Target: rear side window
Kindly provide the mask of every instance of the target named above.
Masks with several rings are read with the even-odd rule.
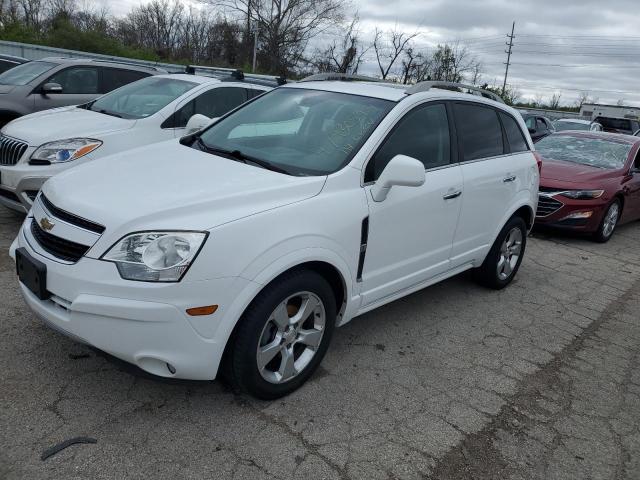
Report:
[[[181,128],[185,127],[189,119],[196,114],[201,114],[206,116],[211,119],[219,117],[239,106],[247,100],[247,94],[245,88],[229,87],[222,87],[212,89],[200,95],[192,100],[175,112],[173,116],[163,123],[162,128]]]
[[[262,90],[250,89],[246,89],[247,93],[247,99],[251,99],[264,93],[264,91]]]
[[[428,169],[450,164],[451,154],[450,135],[447,112],[444,104],[430,104],[415,108],[403,117],[368,164],[365,174],[365,181],[368,182],[376,180],[393,157],[400,154],[409,156],[420,160],[424,165]]]
[[[148,73],[130,70],[107,68],[103,68],[102,87],[102,93],[107,93],[120,87],[149,76]]]
[[[506,113],[500,112],[500,117],[505,130],[505,131],[511,154],[530,150],[524,136],[518,124],[515,119]]]
[[[504,147],[502,130],[497,113],[493,108],[467,103],[455,103],[454,108],[458,133],[461,140],[464,161],[474,160],[501,155],[504,153]]]

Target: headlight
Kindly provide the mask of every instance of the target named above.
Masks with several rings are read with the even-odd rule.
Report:
[[[129,280],[156,282],[176,282],[180,281],[199,252],[208,234],[204,232],[192,232],[166,231],[164,232],[143,232],[131,234],[118,241],[101,259],[115,263],[122,278]]]
[[[572,199],[583,200],[587,200],[596,199],[600,197],[604,194],[604,190],[573,190],[571,191],[565,191],[560,194],[564,196]]]
[[[77,138],[50,142],[42,145],[32,154],[31,159],[42,162],[57,163],[61,163],[74,160],[82,157],[94,151],[102,145],[102,141],[93,139]]]

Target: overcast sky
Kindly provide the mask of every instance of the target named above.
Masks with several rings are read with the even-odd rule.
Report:
[[[412,33],[420,30],[421,34],[416,43],[427,50],[440,42],[461,40],[483,64],[483,82],[503,84],[506,34],[510,32],[512,21],[516,22],[514,46],[508,81],[522,92],[523,96],[533,99],[537,94],[547,98],[556,93],[562,94],[562,103],[574,103],[581,91],[588,92],[602,103],[614,103],[623,98],[627,104],[640,106],[640,0],[354,0],[348,13],[359,12],[363,37],[369,37],[376,25],[385,28],[397,27]],[[124,15],[131,7],[149,0],[93,0],[98,4],[107,4],[113,14]],[[375,73],[374,64],[369,61],[363,70],[367,73]],[[181,0],[187,3],[197,4],[197,0]]]

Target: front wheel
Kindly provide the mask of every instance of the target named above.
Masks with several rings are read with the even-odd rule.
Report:
[[[231,340],[225,368],[228,379],[236,389],[265,400],[279,398],[296,390],[311,376],[320,363],[328,348],[334,328],[336,317],[336,301],[331,287],[323,277],[312,271],[302,270],[286,274],[270,284],[256,297],[241,319],[235,335]]]
[[[477,282],[484,286],[495,289],[501,289],[507,286],[514,278],[519,268],[522,261],[526,246],[527,230],[524,220],[520,217],[512,217],[503,228],[500,232],[482,265],[478,268],[474,270],[474,276]]]
[[[614,232],[619,220],[621,209],[621,205],[620,201],[616,199],[609,205],[597,230],[594,234],[594,240],[600,243],[604,243],[610,240]]]

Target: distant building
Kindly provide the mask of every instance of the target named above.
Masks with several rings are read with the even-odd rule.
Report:
[[[592,104],[584,103],[580,110],[580,115],[592,121],[598,117],[619,118],[635,119],[636,120],[640,119],[640,108],[634,107],[614,105]]]

